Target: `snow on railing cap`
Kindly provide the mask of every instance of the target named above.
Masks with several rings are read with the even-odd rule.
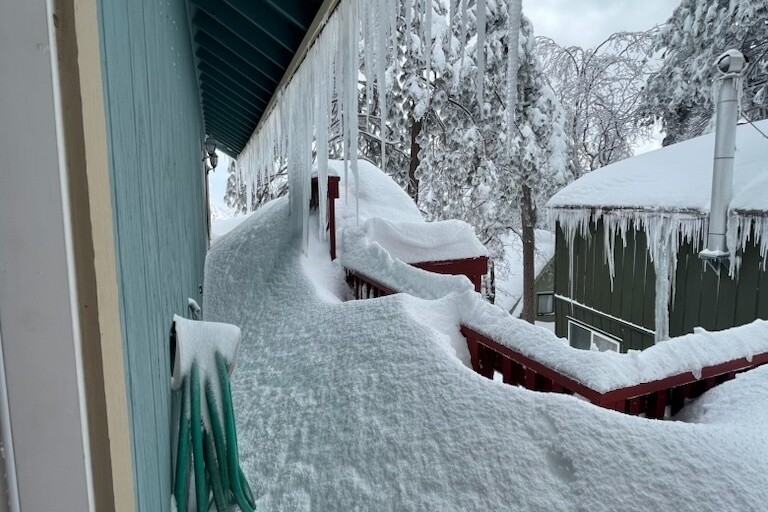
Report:
[[[407,263],[416,263],[477,258],[488,255],[488,250],[477,238],[473,228],[465,222],[458,220],[449,220],[430,222],[392,222],[378,218],[371,218],[360,226],[370,240],[378,243],[383,247],[395,258]]]

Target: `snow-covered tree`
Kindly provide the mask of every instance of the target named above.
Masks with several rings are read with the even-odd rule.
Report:
[[[766,56],[768,36],[768,3],[763,0],[682,0],[660,32],[656,42],[656,49],[662,52],[663,66],[649,81],[644,98],[644,115],[649,122],[661,121],[666,136],[664,145],[688,139],[710,130],[713,113],[713,95],[714,61],[725,49],[738,48],[751,60],[743,88],[742,109],[752,119],[768,118],[768,60]]]
[[[644,32],[621,32],[612,35],[593,48],[586,49],[576,46],[562,46],[550,38],[542,37],[537,38],[536,53],[541,58],[544,70],[566,113],[566,133],[572,143],[571,159],[576,176],[630,156],[634,145],[649,133],[646,125],[644,130],[640,122],[640,102],[641,94],[650,75],[658,66],[652,56],[654,37],[658,30],[654,29]]]
[[[511,125],[508,109],[509,21],[514,1],[488,0],[486,4],[486,28],[482,38],[470,30],[463,53],[444,52],[452,60],[441,73],[434,76],[430,116],[425,117],[424,154],[418,172],[424,191],[421,206],[432,218],[460,218],[470,223],[498,261],[503,255],[502,236],[512,230],[521,232],[524,243],[524,278],[526,290],[524,318],[532,320],[534,229],[536,225],[536,205],[565,181],[567,143],[563,128],[564,118],[557,99],[547,83],[534,49],[533,27],[527,18],[522,18],[518,40],[518,62],[514,114]],[[484,48],[481,73],[477,49],[480,41]],[[482,95],[478,94],[478,78],[483,80]],[[449,51],[461,46],[460,41],[449,46]],[[476,19],[476,11],[471,11],[468,17]]]
[[[234,211],[235,215],[242,215],[249,212],[248,191],[248,187],[239,177],[236,165],[236,161],[232,160],[229,165],[228,170],[227,186],[224,201]],[[266,182],[259,184],[259,186],[251,190],[251,196],[250,209],[254,210],[272,199],[285,195],[288,191],[287,173],[285,168],[268,177]]]

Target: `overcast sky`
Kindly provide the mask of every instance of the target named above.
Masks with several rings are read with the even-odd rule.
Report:
[[[533,23],[536,35],[550,37],[563,45],[575,45],[585,47],[594,47],[613,33],[623,31],[638,31],[645,30],[668,19],[681,0],[523,0],[523,11]]]
[[[621,31],[638,31],[647,29],[668,19],[680,0],[523,0],[523,10],[532,22],[536,35],[549,36],[562,45],[576,45],[584,47],[594,47],[613,33]],[[227,171],[229,159],[222,154],[216,172],[210,174],[210,183],[211,205],[225,212],[229,211],[223,200],[226,189]],[[651,141],[638,148],[638,153],[659,147],[659,142]]]

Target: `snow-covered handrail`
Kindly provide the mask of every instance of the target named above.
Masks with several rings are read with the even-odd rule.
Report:
[[[364,230],[356,230],[345,236],[343,263],[355,283],[357,298],[377,297],[400,292],[430,300],[441,299],[454,302],[450,310],[456,312],[456,323],[468,339],[473,369],[490,377],[495,370],[503,371],[506,359],[531,372],[530,383],[523,378],[513,381],[527,387],[576,393],[599,405],[624,410],[631,399],[643,404],[628,412],[648,412],[652,401],[666,405],[671,388],[680,388],[679,396],[691,397],[696,383],[702,380],[704,387],[716,385],[715,377],[730,376],[735,372],[768,363],[768,321],[757,320],[752,323],[723,331],[709,332],[699,329],[694,333],[665,341],[643,351],[626,354],[587,351],[573,348],[549,331],[512,317],[505,311],[486,301],[461,277],[436,274],[415,268],[393,257],[378,243],[366,238]],[[542,375],[544,386],[536,384],[535,375]],[[478,344],[484,347],[485,354],[478,352]]]

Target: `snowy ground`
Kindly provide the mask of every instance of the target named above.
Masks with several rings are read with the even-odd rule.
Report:
[[[768,433],[764,427],[768,414],[768,369],[755,370],[704,395],[681,414],[687,422],[646,420],[600,409],[568,396],[536,393],[480,378],[461,362],[455,343],[433,326],[445,320],[437,303],[402,295],[364,301],[342,302],[341,270],[325,258],[327,247],[314,236],[305,257],[297,239],[288,232],[288,201],[282,198],[262,208],[212,247],[207,261],[204,311],[207,320],[233,323],[242,327],[243,337],[233,387],[244,468],[258,498],[259,511],[433,510],[438,511],[499,510],[678,510],[763,510],[768,498]],[[362,208],[371,209],[373,202],[363,201]],[[351,219],[348,209],[341,219]]]

